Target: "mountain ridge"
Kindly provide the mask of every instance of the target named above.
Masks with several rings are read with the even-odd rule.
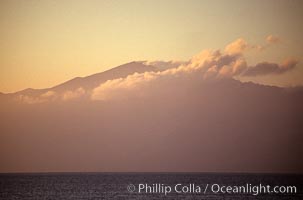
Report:
[[[138,61],[131,61],[133,62],[126,63],[110,69],[83,77],[76,77],[54,86],[48,88],[36,89],[32,88],[28,88],[16,92],[8,93],[0,93],[6,95],[30,95],[34,96],[39,95],[47,91],[52,91],[61,93],[67,91],[76,89],[81,87],[89,90],[94,88],[108,80],[119,78],[124,78],[131,74],[138,73],[142,73],[152,71],[159,71],[161,70],[151,65],[147,65],[142,62]]]

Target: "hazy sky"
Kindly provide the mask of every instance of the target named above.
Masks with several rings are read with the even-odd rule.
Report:
[[[180,60],[187,59],[204,49],[222,49],[227,44],[236,39],[241,37],[252,44],[265,44],[265,37],[272,34],[280,38],[281,42],[273,47],[267,49],[261,53],[248,53],[247,60],[252,64],[265,60],[275,62],[280,62],[285,58],[290,56],[299,59],[303,58],[303,42],[301,38],[303,34],[302,20],[303,1],[284,0],[250,1],[232,0],[226,1],[170,0],[148,0],[94,1],[90,0],[82,1],[68,1],[0,0],[0,92],[12,92],[30,87],[35,88],[43,88],[52,86],[77,76],[84,76],[103,71],[121,64],[135,60]],[[280,85],[286,85],[303,84],[303,66],[300,62],[296,70],[283,75],[273,77],[269,76],[256,79],[262,83]]]

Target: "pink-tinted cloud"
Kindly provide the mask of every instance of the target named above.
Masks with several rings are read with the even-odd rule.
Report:
[[[175,68],[168,69],[163,71],[154,72],[136,73],[125,78],[113,79],[115,80],[109,80],[93,90],[91,97],[92,100],[107,100],[117,98],[124,98],[129,97],[129,93],[136,95],[143,95],[147,91],[148,85],[155,84],[166,84],[165,81],[171,79],[180,80],[178,79],[188,78],[188,81],[193,81],[196,79],[210,79],[225,77],[230,77],[241,74],[245,70],[247,66],[246,62],[241,53],[244,48],[240,46],[247,43],[241,39],[236,41],[226,49],[226,53],[222,53],[218,50],[216,51],[206,50],[192,57],[192,58],[187,65],[181,65]]]
[[[269,44],[275,44],[281,42],[281,40],[278,36],[272,35],[270,35],[266,37],[266,42]]]
[[[228,54],[240,54],[244,52],[244,50],[246,50],[249,46],[247,42],[242,38],[240,38],[238,39],[225,47],[225,52]]]
[[[245,58],[244,53],[247,49],[256,48],[258,47],[256,46],[248,44],[244,39],[240,38],[229,44],[225,47],[223,53],[219,50],[205,50],[194,56],[189,61],[143,61],[143,63],[150,65],[155,65],[158,71],[148,71],[144,73],[135,73],[123,78],[108,80],[97,87],[87,90],[83,89],[85,86],[79,88],[74,90],[70,90],[57,93],[49,91],[39,96],[30,96],[22,95],[18,97],[18,100],[27,103],[40,103],[58,100],[68,101],[85,97],[89,97],[93,100],[108,100],[118,98],[127,98],[132,95],[139,96],[149,92],[148,89],[151,85],[159,85],[159,88],[166,84],[168,80],[174,79],[177,85],[179,80],[187,79],[187,81],[194,81],[197,79],[214,79],[229,78],[245,76],[259,76],[273,74],[282,74],[292,69],[297,65],[298,61],[294,59],[287,59],[281,64],[266,62],[261,62],[254,66],[249,66]],[[266,38],[272,42],[270,43],[277,42],[277,38],[273,36],[269,36]],[[258,48],[263,48],[263,46],[259,46]]]
[[[194,56],[187,62],[183,62],[179,66],[171,68],[171,67],[166,70],[155,72],[147,72],[140,74],[136,73],[125,78],[121,78],[112,80],[109,80],[93,90],[91,97],[92,100],[106,100],[116,98],[124,98],[129,96],[128,93],[135,90],[132,94],[139,95],[147,91],[148,85],[153,84],[159,84],[166,79],[180,79],[183,77],[189,77],[188,81],[193,81],[197,76],[195,75],[199,74],[198,78],[207,79],[231,78],[235,76],[256,76],[272,74],[280,74],[288,71],[292,69],[297,65],[298,61],[294,59],[289,59],[281,64],[265,62],[261,62],[255,66],[248,67],[248,65],[243,54],[245,50],[252,47],[244,39],[240,38],[226,46],[223,53],[219,50],[213,51],[209,50],[205,50]],[[157,63],[165,64],[168,65],[168,63],[158,61]]]
[[[258,64],[252,67],[248,67],[246,71],[243,74],[243,76],[259,76],[273,74],[281,74],[286,72],[294,68],[298,63],[299,62],[295,59],[290,58],[288,59],[287,59],[281,64],[265,62],[258,63]]]
[[[265,39],[266,44],[262,44],[250,45],[249,48],[252,49],[259,51],[261,51],[265,50],[273,45],[277,44],[281,42],[281,39],[277,36],[272,35],[268,35]]]

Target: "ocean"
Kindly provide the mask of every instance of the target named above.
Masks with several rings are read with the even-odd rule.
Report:
[[[244,174],[192,173],[39,173],[25,174],[18,173],[14,174],[0,174],[0,199],[6,200],[19,199],[29,200],[50,199],[214,199],[219,200],[223,199],[227,200],[242,199],[265,199],[269,200],[274,199],[303,199],[302,187],[303,179],[303,175],[261,174]]]

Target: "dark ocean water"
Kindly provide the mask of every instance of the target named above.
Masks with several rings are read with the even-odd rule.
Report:
[[[28,200],[39,199],[270,199],[303,199],[302,189],[303,175],[284,175],[262,174],[225,174],[203,173],[51,173],[47,174],[0,174],[0,199],[10,200],[11,199],[24,199]],[[296,186],[296,193],[271,194],[265,193],[254,195],[251,193],[224,193],[216,192],[218,188],[217,185],[224,186],[252,186],[263,184],[271,187],[278,186]],[[171,192],[164,194],[164,187],[167,191],[171,188]],[[178,192],[175,191],[175,186],[178,184],[177,188]],[[139,186],[142,187],[139,194]],[[183,192],[181,188],[185,188]],[[192,191],[189,190],[192,186]],[[212,191],[212,186],[215,191]]]

